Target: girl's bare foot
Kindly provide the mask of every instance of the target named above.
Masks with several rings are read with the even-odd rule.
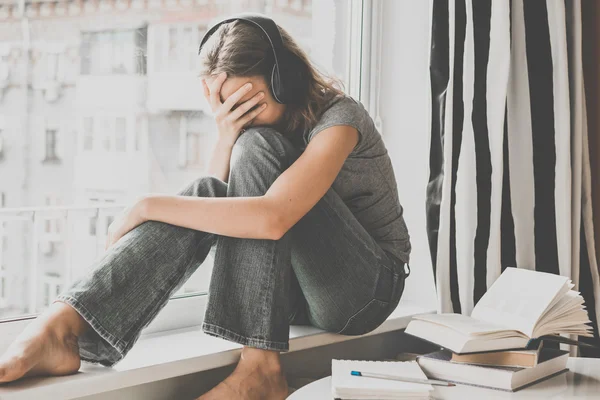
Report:
[[[282,371],[278,352],[257,349],[245,347],[242,352],[241,359],[233,373],[222,382],[210,391],[197,400],[220,400],[224,399],[239,400],[257,400],[261,399],[278,400],[282,400],[286,398],[288,394],[288,390],[287,383]]]
[[[72,374],[78,371],[81,363],[79,355],[78,338],[89,326],[74,309],[64,303],[56,302],[44,313],[31,322],[10,346],[0,360],[0,383],[13,381],[23,377],[43,375],[65,375]]]

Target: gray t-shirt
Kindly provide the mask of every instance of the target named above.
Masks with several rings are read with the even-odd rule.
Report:
[[[348,96],[334,99],[315,127],[303,135],[305,147],[320,131],[333,126],[344,125],[353,127],[359,132],[359,142],[346,160],[332,187],[349,208],[357,219],[383,249],[408,264],[411,248],[409,235],[403,216],[403,209],[399,202],[396,181],[392,165],[386,147],[369,114],[360,103]]]

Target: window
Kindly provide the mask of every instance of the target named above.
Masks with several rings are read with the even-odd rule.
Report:
[[[45,134],[45,156],[44,161],[58,161],[59,159],[57,155],[57,136],[58,134],[57,129],[46,129]]]
[[[135,132],[132,132],[128,116],[102,115],[82,117],[81,132],[82,144],[81,151],[86,152],[91,151],[109,153],[124,153],[134,150],[130,147],[135,145],[136,151],[140,149],[141,143],[142,126],[135,127]],[[140,117],[135,118],[136,124],[142,124],[142,119]],[[133,142],[133,145],[128,144]]]
[[[141,46],[145,44],[145,29],[139,29],[137,30],[119,30],[99,32],[87,32],[82,34],[81,43],[81,75],[122,75],[145,74],[145,56],[143,51],[139,51]]]
[[[45,307],[49,306],[56,296],[57,297],[61,293],[62,289],[62,280],[59,274],[55,273],[46,273],[43,280],[44,292],[43,303]]]
[[[191,72],[195,71],[198,46],[199,40],[201,39],[198,25],[181,24],[177,25],[159,25],[152,28],[154,32],[155,40],[154,52],[152,53],[154,64],[154,72],[167,72],[171,73],[182,72]]]
[[[322,70],[335,74],[352,90],[353,71],[360,71],[359,43],[350,43],[352,31],[360,30],[360,21],[348,18],[359,0],[244,0],[204,0],[180,2],[153,2],[151,10],[136,7],[135,2],[124,2],[119,10],[109,8],[102,11],[84,1],[84,13],[56,15],[52,5],[43,18],[31,14],[20,21],[0,19],[0,30],[9,32],[16,22],[25,22],[35,27],[42,22],[44,29],[32,29],[26,37],[0,38],[0,47],[5,40],[17,41],[17,49],[30,48],[43,50],[22,53],[23,62],[39,70],[38,81],[74,75],[55,102],[39,101],[32,75],[13,68],[24,84],[10,87],[10,95],[25,101],[28,107],[20,108],[24,124],[10,125],[10,149],[24,161],[35,156],[37,163],[2,162],[0,184],[11,206],[0,213],[0,223],[10,241],[0,260],[7,274],[27,282],[33,270],[37,284],[15,302],[12,317],[38,312],[77,275],[103,254],[105,231],[124,206],[144,193],[173,193],[206,172],[215,137],[215,125],[201,97],[180,98],[184,88],[202,88],[195,73],[199,42],[209,26],[225,16],[245,11],[268,14],[283,26]],[[180,294],[206,294],[209,285],[211,258],[181,287]],[[167,90],[155,92],[171,102],[165,107],[151,108],[151,82],[161,82]],[[0,154],[6,153],[7,134],[0,118]],[[55,47],[47,48],[48,32],[61,32],[53,37]],[[32,210],[35,218],[22,218],[22,206]],[[31,256],[35,239],[39,243],[40,255]],[[45,118],[60,118],[59,124],[48,124]],[[52,267],[61,272],[60,276],[52,276]],[[0,322],[8,315],[0,310]],[[73,72],[68,68],[73,63],[78,64]],[[45,163],[40,160],[61,162]]]
[[[48,217],[44,219],[44,234],[43,241],[47,241],[50,242],[58,240],[61,232],[61,218],[55,217]],[[49,194],[45,196],[45,202],[47,207],[54,207],[60,205],[60,200],[58,196],[54,194]]]

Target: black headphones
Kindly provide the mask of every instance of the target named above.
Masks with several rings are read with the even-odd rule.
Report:
[[[270,44],[273,51],[274,63],[270,78],[270,89],[274,98],[278,103],[285,104],[295,104],[302,103],[305,99],[308,88],[306,65],[293,54],[284,48],[282,38],[276,23],[271,19],[261,14],[251,13],[244,13],[226,19],[216,24],[210,28],[204,36],[201,42],[198,53],[200,54],[203,46],[211,35],[223,24],[235,21],[243,21],[259,28],[266,36]],[[268,81],[270,77],[265,77]]]

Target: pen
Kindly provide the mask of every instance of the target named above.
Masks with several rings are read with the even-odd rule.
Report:
[[[446,386],[450,387],[455,386],[455,384],[448,382],[436,380],[424,379],[413,378],[394,376],[382,374],[366,372],[355,371],[351,371],[351,375],[356,376],[368,377],[375,378],[383,379],[400,381],[414,383],[427,384],[441,386]]]

